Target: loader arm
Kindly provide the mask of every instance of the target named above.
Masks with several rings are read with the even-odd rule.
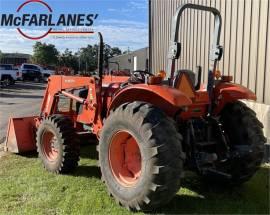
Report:
[[[35,149],[34,133],[41,123],[41,120],[54,114],[61,114],[70,117],[74,122],[74,126],[77,130],[78,123],[89,124],[93,124],[93,132],[97,135],[102,127],[101,113],[103,108],[102,99],[103,66],[104,60],[103,61],[104,46],[102,34],[98,32],[99,41],[98,60],[98,75],[91,77],[69,76],[62,76],[56,75],[49,78],[47,87],[43,99],[39,116],[35,116],[20,118],[11,118],[8,129],[6,141],[6,150],[8,150],[17,153],[28,151]],[[58,111],[59,94],[71,99],[70,100],[69,110],[65,111]],[[74,90],[83,88],[87,89],[88,93],[87,98],[81,98],[73,94]],[[83,104],[83,111],[79,114],[73,110],[73,100]],[[112,82],[113,78],[111,78]]]
[[[79,102],[83,103],[84,101],[83,99],[75,96],[73,96],[66,94],[66,90],[73,89],[71,90],[82,88],[86,88],[94,90],[94,89],[99,88],[96,84],[95,78],[90,77],[62,76],[51,76],[49,79],[48,84],[46,89],[41,107],[41,117],[45,117],[54,113],[55,109],[56,96],[60,94],[64,94],[66,96]],[[92,97],[90,98],[92,99],[89,98],[90,103],[97,103],[96,95]]]

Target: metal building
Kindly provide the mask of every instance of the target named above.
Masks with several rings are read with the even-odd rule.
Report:
[[[20,65],[24,63],[26,63],[30,61],[31,55],[27,54],[17,53],[3,53],[3,55],[0,59],[0,63],[5,64],[14,64],[16,67],[16,65]]]
[[[109,68],[112,70],[126,70],[130,71],[141,70],[146,70],[148,69],[148,65],[149,57],[148,59],[149,52],[149,48],[143,48],[129,53],[114,57],[109,60],[110,64],[109,63]],[[118,65],[119,63],[119,67],[118,69]]]
[[[235,82],[243,85],[249,88],[257,94],[258,99],[258,103],[248,103],[257,113],[259,118],[264,122],[266,134],[270,140],[270,37],[270,0],[149,0],[149,22],[150,28],[149,33],[150,37],[149,41],[150,51],[150,65],[152,72],[156,72],[167,69],[167,56],[169,43],[171,32],[171,25],[173,16],[179,6],[185,3],[191,3],[205,5],[214,7],[220,10],[223,21],[221,44],[224,48],[224,55],[218,66],[222,73],[228,75],[232,75]],[[182,52],[181,57],[177,64],[177,69],[190,69],[195,70],[196,65],[202,65],[204,74],[204,80],[206,80],[209,63],[208,57],[214,23],[214,18],[210,13],[191,10],[186,10],[181,20],[181,27],[179,35],[182,45]]]

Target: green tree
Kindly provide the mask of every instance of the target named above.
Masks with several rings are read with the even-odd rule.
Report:
[[[117,48],[119,47],[114,47],[111,49],[111,53],[113,57],[116,56],[123,54],[122,53],[121,49]]]
[[[66,49],[63,53],[59,55],[58,61],[60,66],[70,67],[71,68],[76,71],[78,71],[79,68],[78,63],[78,57],[72,53],[73,52],[68,49]]]
[[[81,70],[86,71],[93,71],[97,69],[97,65],[98,53],[99,45],[95,44],[96,45],[89,45],[86,47],[85,48],[81,48],[79,52],[75,54],[78,56],[78,61],[80,62],[80,66]],[[117,47],[113,47],[113,49],[110,45],[106,44],[104,46],[104,66],[105,68],[108,67],[108,63],[110,58],[118,55],[122,54],[122,51]]]
[[[58,55],[59,53],[55,46],[51,44],[42,43],[37,41],[33,47],[33,55],[32,60],[34,63],[46,66],[51,65],[49,66],[54,66],[57,64],[58,60]]]
[[[95,46],[89,45],[87,47],[83,48],[80,49],[79,54],[79,58],[80,66],[81,70],[87,72],[96,70],[97,66],[97,59],[98,49],[98,45],[93,45]]]

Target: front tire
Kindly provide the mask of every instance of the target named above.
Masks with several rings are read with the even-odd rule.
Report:
[[[149,104],[140,102],[125,103],[111,113],[106,121],[101,134],[99,149],[99,160],[102,174],[102,178],[106,184],[109,192],[116,200],[121,205],[132,210],[141,210],[148,211],[161,206],[170,201],[178,191],[180,187],[180,177],[183,172],[183,162],[184,156],[181,145],[182,137],[177,131],[173,122],[159,109]]]
[[[46,170],[50,172],[57,173],[68,173],[74,170],[78,166],[79,156],[79,143],[71,120],[63,115],[54,115],[48,117],[44,119],[38,128],[36,135],[37,150],[44,166]]]

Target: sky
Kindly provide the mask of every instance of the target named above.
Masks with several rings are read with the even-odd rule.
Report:
[[[93,30],[102,32],[104,37],[104,42],[114,47],[116,46],[123,50],[136,50],[148,46],[148,0],[44,0],[53,10],[53,15],[70,13],[99,14],[93,26]],[[23,37],[17,32],[16,27],[0,27],[0,51],[7,53],[15,52],[32,54],[32,48],[36,41],[30,40]],[[89,44],[93,44],[99,42],[95,36],[79,38],[78,37],[64,38],[56,38],[50,35],[38,41],[54,44],[61,53],[67,48],[75,52]],[[0,0],[0,14],[10,13],[15,14],[17,9],[25,0]],[[45,8],[38,4],[31,3],[22,9],[22,13],[42,13],[46,12]],[[46,29],[31,27],[29,28],[23,28],[24,32],[33,35],[39,35],[45,32]]]

